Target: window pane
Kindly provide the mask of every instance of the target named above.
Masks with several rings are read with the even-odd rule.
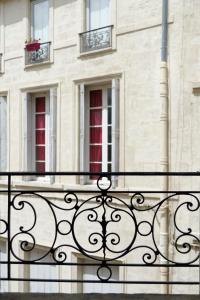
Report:
[[[48,0],[44,0],[40,2],[36,1],[34,1],[33,0],[32,5],[33,11],[32,9],[33,19],[33,38],[36,39],[40,39],[41,42],[47,42],[48,40],[48,27],[49,19],[48,10],[49,12],[48,4]]]
[[[111,143],[112,141],[112,127],[110,126],[108,126],[108,143]]]
[[[36,162],[36,172],[45,172],[45,162]]]
[[[36,144],[45,144],[45,130],[36,130]]]
[[[40,98],[36,98],[36,110],[35,108],[36,112],[45,112],[45,97],[38,97]]]
[[[108,110],[108,124],[112,124],[112,114],[111,107],[109,107]]]
[[[36,146],[36,160],[39,160],[42,161],[40,160],[44,161],[45,159],[45,146]]]
[[[90,125],[101,125],[102,123],[102,110],[100,109],[93,109],[91,110],[90,111]]]
[[[111,163],[108,163],[107,168],[109,169],[106,171],[111,172],[112,172],[112,167]]]
[[[39,115],[36,115],[36,129],[41,129],[45,128],[45,115],[43,114]]]
[[[90,172],[101,172],[102,168],[100,167],[103,166],[99,163],[90,163]],[[91,174],[90,179],[95,180],[99,178],[100,177],[96,175],[92,175]]]
[[[89,15],[89,30],[95,29],[106,26],[110,24],[110,0],[89,0],[89,10],[90,8]]]
[[[111,162],[112,160],[112,145],[108,145],[108,161]]]
[[[90,128],[90,141],[91,145],[93,143],[102,143],[102,128],[100,127],[96,127],[94,128]]]
[[[102,146],[100,145],[96,145],[94,146],[90,146],[90,162],[101,162],[102,160]]]
[[[95,91],[90,91],[90,107],[97,107],[102,106],[102,90],[93,90]]]
[[[111,88],[108,88],[107,91],[107,98],[108,106],[111,106],[112,104],[112,97]]]

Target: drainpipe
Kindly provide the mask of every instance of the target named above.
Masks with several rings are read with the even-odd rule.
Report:
[[[160,166],[161,172],[169,172],[168,143],[168,67],[167,63],[168,37],[168,0],[162,0],[162,37],[161,54],[160,77],[160,99],[161,103],[160,126]],[[161,208],[160,229],[160,249],[162,254],[166,257],[168,257],[169,235],[168,226],[168,203],[164,203]],[[169,280],[169,271],[167,267],[160,267],[160,279],[165,282]],[[168,176],[161,176],[161,191],[168,191]],[[169,286],[165,284],[161,284],[161,294],[168,294],[169,290]],[[163,258],[161,258],[161,264],[165,264],[168,262]],[[163,199],[168,195],[165,193],[161,194],[161,199]]]

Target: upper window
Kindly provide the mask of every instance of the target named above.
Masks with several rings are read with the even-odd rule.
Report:
[[[112,34],[111,17],[110,0],[86,0],[86,23],[85,25],[86,31],[80,35],[80,52],[86,52],[108,48],[112,48]]]
[[[110,0],[87,0],[87,8],[86,12],[87,24],[87,30],[91,30],[96,29],[110,25],[111,21],[110,20]]]
[[[5,96],[0,96],[0,171],[6,171],[7,169],[7,97]]]
[[[47,0],[35,0],[31,1],[31,39],[26,43],[25,48],[25,64],[28,65],[32,65],[36,63],[41,63],[46,61],[50,61],[50,53],[49,30],[49,1]]]
[[[31,2],[31,7],[32,7],[31,11],[32,21],[32,31],[31,33],[32,39],[36,40],[40,40],[42,42],[46,42],[50,39],[48,38],[49,34],[49,1],[47,0],[35,0]]]

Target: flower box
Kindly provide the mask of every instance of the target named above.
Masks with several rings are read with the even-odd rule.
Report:
[[[25,49],[28,51],[36,51],[40,49],[40,42],[38,41],[33,41],[31,42],[27,42],[25,46]]]

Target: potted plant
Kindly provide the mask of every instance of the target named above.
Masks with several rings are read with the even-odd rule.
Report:
[[[25,49],[28,51],[36,51],[40,49],[40,41],[35,39],[33,40],[25,41]]]

